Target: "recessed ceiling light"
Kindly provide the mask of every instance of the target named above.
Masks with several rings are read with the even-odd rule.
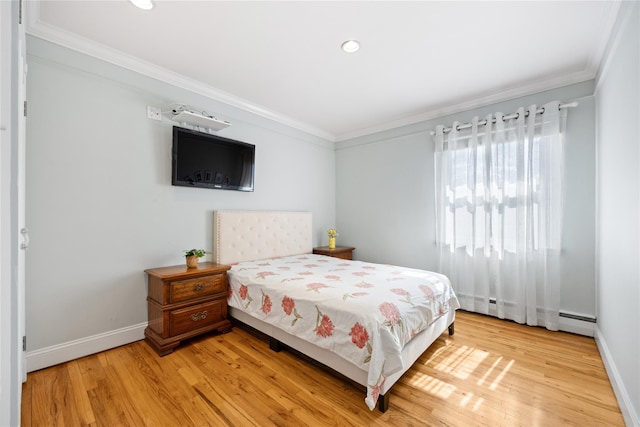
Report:
[[[353,53],[359,50],[360,46],[359,42],[355,40],[348,40],[344,42],[343,42],[341,46],[342,50],[347,53]]]
[[[129,0],[132,4],[141,9],[146,10],[151,10],[154,6],[152,0]]]

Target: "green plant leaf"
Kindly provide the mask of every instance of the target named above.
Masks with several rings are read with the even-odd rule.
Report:
[[[193,249],[189,250],[185,250],[185,256],[192,256],[203,257],[206,253],[207,252],[203,249]]]

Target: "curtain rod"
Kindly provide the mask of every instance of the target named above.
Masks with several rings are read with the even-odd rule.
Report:
[[[578,102],[573,102],[562,104],[559,105],[558,110],[566,108],[574,107],[578,106]],[[503,120],[509,120],[515,118],[517,118],[519,113],[518,112],[503,116]],[[464,124],[459,124],[456,129],[458,130],[466,129],[472,127],[472,123],[466,123]],[[544,108],[542,107],[536,110],[536,114],[540,114],[544,113]],[[480,121],[479,120],[478,125],[487,125],[487,119]],[[443,130],[444,133],[450,132],[453,128],[449,127]],[[530,113],[528,109],[525,113],[525,117],[528,117]],[[493,118],[491,123],[495,124],[497,119]],[[435,135],[436,131],[430,131],[431,135]]]

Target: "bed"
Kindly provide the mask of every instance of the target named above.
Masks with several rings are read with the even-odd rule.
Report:
[[[312,215],[308,212],[214,211],[214,262],[233,266],[228,272],[229,286],[229,313],[231,317],[269,336],[271,348],[278,351],[283,343],[367,388],[365,402],[371,411],[377,406],[383,413],[388,409],[390,388],[446,329],[452,335],[458,301],[446,277],[437,273],[388,265],[352,261],[312,254]]]

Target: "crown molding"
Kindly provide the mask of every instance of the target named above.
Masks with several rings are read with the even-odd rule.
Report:
[[[620,12],[621,4],[621,0],[616,0],[604,3],[604,8],[599,27],[595,30],[600,36],[589,60],[587,67],[587,69],[597,75],[602,66],[609,41],[612,37],[617,19]]]
[[[195,80],[90,40],[42,22],[39,18],[40,1],[25,2],[27,10],[27,33],[34,36],[99,59],[180,88],[194,92],[214,100],[332,142],[341,142],[448,115],[564,86],[582,82],[595,78],[602,63],[608,42],[614,27],[621,4],[620,0],[605,2],[601,24],[596,31],[601,35],[591,57],[588,60],[584,70],[555,78],[535,82],[527,85],[480,97],[457,104],[437,107],[410,116],[337,135],[258,105]]]
[[[225,92],[198,81],[114,49],[43,22],[39,20],[39,1],[27,2],[27,34],[31,35],[132,71],[195,93],[287,126],[335,143],[335,135],[331,133],[260,106],[249,101]]]
[[[379,124],[375,126],[337,135],[335,141],[341,142],[385,131],[426,121],[445,116],[462,112],[513,99],[594,79],[596,72],[589,70],[584,70],[555,78],[543,80],[519,87],[476,98],[471,100],[456,104],[437,107],[415,115]]]
[[[622,34],[625,32],[627,25],[633,25],[638,23],[631,21],[632,17],[631,8],[639,6],[634,2],[625,2],[613,17],[614,23],[618,23],[617,27],[612,24],[611,35],[606,45],[602,55],[602,64],[599,69],[596,78],[596,92],[598,91],[601,83],[603,81],[609,70],[613,54],[617,51],[622,38]]]

